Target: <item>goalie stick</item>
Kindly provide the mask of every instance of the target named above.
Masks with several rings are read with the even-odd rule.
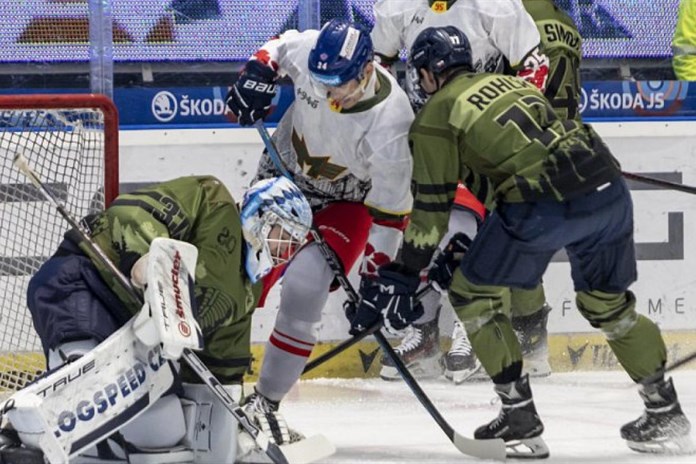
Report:
[[[420,402],[454,445],[463,454],[484,459],[506,460],[506,445],[502,439],[472,439],[459,434],[443,417],[409,371],[381,331],[375,330],[374,336],[383,351],[391,360],[406,383]],[[334,275],[352,303],[357,304],[360,300],[359,296],[348,279],[341,264],[314,224],[311,229],[312,234]],[[291,180],[293,179],[289,171],[284,165],[267,129],[264,124],[263,120],[259,119],[254,124],[263,141],[269,156],[280,172]]]
[[[659,381],[663,378],[665,374],[693,361],[696,357],[696,352],[693,352],[680,359],[676,360],[671,364],[644,379],[641,380],[640,383],[645,385]],[[636,384],[631,384],[630,387],[632,387]]]
[[[195,353],[188,348],[184,348],[182,357],[239,423],[243,429],[253,438],[259,447],[269,458],[274,464],[293,464],[287,458],[279,446],[270,441],[269,437],[253,424],[236,401],[231,396]],[[93,258],[98,260],[112,272],[132,303],[142,306],[143,300],[132,284],[97,245],[92,240],[86,231],[72,216],[58,200],[53,193],[49,191],[21,154],[17,152],[13,162],[14,166],[19,169],[55,208],[71,227],[75,229],[87,246]]]

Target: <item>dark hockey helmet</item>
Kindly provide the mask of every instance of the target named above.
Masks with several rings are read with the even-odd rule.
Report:
[[[332,19],[323,26],[315,44],[309,54],[308,63],[312,78],[323,85],[335,87],[342,85],[353,79],[359,79],[364,67],[373,58],[373,47],[369,32],[359,25],[351,22],[339,19]]]
[[[427,69],[437,76],[445,70],[455,67],[461,67],[473,71],[471,46],[465,34],[454,26],[446,26],[444,27],[430,27],[423,30],[416,38],[410,50],[409,59],[409,65],[415,69],[420,75],[420,69]]]

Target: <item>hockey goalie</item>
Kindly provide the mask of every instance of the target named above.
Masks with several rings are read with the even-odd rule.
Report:
[[[260,279],[275,266],[288,260],[304,243],[313,218],[308,203],[297,187],[285,178],[265,179],[249,188],[239,208],[226,188],[215,177],[195,176],[180,178],[118,197],[105,212],[82,219],[90,239],[70,229],[54,255],[31,277],[26,300],[46,356],[48,373],[16,393],[2,405],[3,429],[0,438],[0,463],[126,462],[133,463],[233,463],[254,449],[254,440],[244,440],[234,416],[180,358],[184,349],[196,350],[201,360],[238,403],[242,394],[242,377],[250,362],[251,316],[262,290]],[[136,308],[124,294],[113,272],[95,258],[86,243],[91,240],[143,294],[144,306]]]

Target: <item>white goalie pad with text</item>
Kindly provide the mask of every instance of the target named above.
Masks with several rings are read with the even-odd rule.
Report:
[[[135,334],[147,346],[162,345],[162,353],[165,358],[175,360],[180,358],[184,349],[199,350],[203,348],[203,337],[198,324],[193,315],[193,289],[196,263],[198,251],[194,245],[169,238],[157,238],[152,241],[148,254],[146,279],[145,302],[143,308],[136,318],[134,325]]]
[[[144,411],[170,388],[174,380],[174,373],[171,366],[162,355],[160,346],[144,347],[133,333],[133,318],[128,323],[79,359],[65,365],[16,393],[1,406],[22,441],[27,447],[41,449],[51,464],[67,463],[69,458],[120,429]]]

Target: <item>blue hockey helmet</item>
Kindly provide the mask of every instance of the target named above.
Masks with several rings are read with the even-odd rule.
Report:
[[[315,44],[309,54],[308,63],[311,77],[319,83],[326,86],[335,87],[340,86],[353,79],[359,79],[365,66],[373,58],[373,47],[369,32],[359,25],[351,22],[339,19],[332,19],[323,26]]]
[[[409,63],[420,75],[420,69],[425,69],[437,76],[445,70],[455,67],[461,67],[473,71],[472,53],[470,43],[465,34],[453,25],[443,27],[430,27],[423,30],[416,38],[410,50]]]

